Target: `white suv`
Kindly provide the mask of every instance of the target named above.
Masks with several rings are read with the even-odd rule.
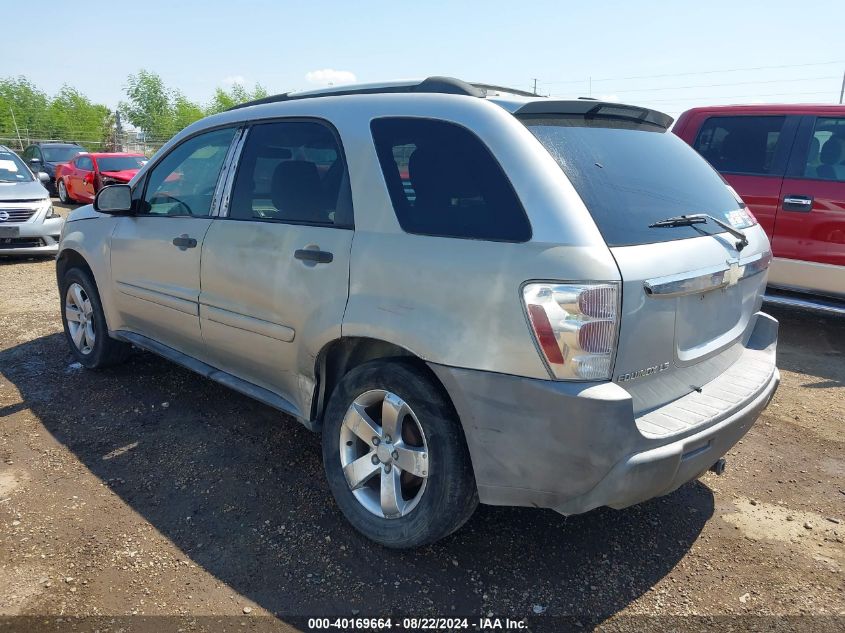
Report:
[[[696,152],[667,131],[671,118],[644,108],[586,100],[560,101],[444,78],[274,96],[200,121],[177,135],[128,184],[102,188],[94,205],[74,210],[65,227],[57,269],[66,333],[75,357],[87,368],[101,368],[125,358],[132,343],[272,405],[323,434],[324,462],[330,489],[348,520],[366,536],[389,547],[410,547],[441,539],[463,524],[478,503],[548,507],[569,515],[604,505],[620,508],[669,492],[721,462],[722,455],[747,431],[777,389],[777,321],[759,311],[770,257],[769,241],[745,206]]]

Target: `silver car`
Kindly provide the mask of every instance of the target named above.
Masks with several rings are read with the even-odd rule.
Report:
[[[0,146],[0,256],[29,256],[38,255],[53,256],[58,252],[59,238],[64,220],[54,210],[48,193],[42,183],[50,179],[46,173],[40,172],[37,179],[23,161],[12,151],[4,146]]]
[[[739,198],[693,149],[667,130],[671,117],[639,107],[589,100],[555,100],[501,88],[436,77],[424,80],[278,95],[199,121],[177,135],[128,184],[105,187],[92,205],[74,210],[64,228],[57,265],[65,331],[73,354],[84,367],[98,369],[125,359],[132,345],[151,351],[289,414],[322,435],[325,474],[337,504],[353,526],[377,543],[396,548],[421,546],[451,534],[469,518],[478,503],[552,508],[566,515],[602,506],[621,508],[664,494],[724,463],[722,457],[748,430],[777,390],[777,321],[759,310],[771,254],[767,237]]]

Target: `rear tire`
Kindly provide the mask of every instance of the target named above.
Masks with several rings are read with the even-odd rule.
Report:
[[[99,369],[118,364],[126,360],[131,350],[130,344],[110,338],[104,314],[96,285],[88,272],[79,268],[70,268],[63,276],[60,290],[61,296],[62,320],[65,334],[72,352],[77,361],[88,369]]]
[[[470,517],[479,502],[467,446],[460,423],[450,403],[426,372],[413,364],[400,359],[370,361],[354,369],[344,376],[330,398],[324,420],[322,440],[324,465],[330,488],[339,507],[349,522],[366,537],[384,546],[397,549],[418,547],[444,538],[462,526]]]

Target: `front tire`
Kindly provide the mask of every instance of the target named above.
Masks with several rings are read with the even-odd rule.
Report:
[[[330,488],[339,507],[351,524],[369,539],[388,547],[400,549],[417,547],[434,542],[454,532],[468,520],[479,502],[471,464],[460,423],[451,405],[431,378],[421,369],[404,360],[372,360],[356,368],[343,377],[330,399],[324,421],[322,442],[324,465]]]
[[[61,285],[62,309],[62,320],[65,334],[72,352],[77,361],[88,369],[100,369],[123,362],[128,356],[132,346],[123,342],[110,338],[105,318],[96,285],[88,272],[79,268],[71,268],[64,274]]]
[[[67,204],[71,202],[66,186],[63,180],[59,180],[56,187],[57,189],[59,199],[62,203]]]

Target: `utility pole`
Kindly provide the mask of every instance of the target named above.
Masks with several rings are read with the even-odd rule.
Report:
[[[24,148],[20,134],[20,132],[16,122],[16,119],[12,108],[10,104],[9,109],[12,117],[16,132],[19,141],[20,149],[23,150]],[[840,102],[841,104],[841,97]]]
[[[537,92],[537,78],[534,78],[533,81],[533,92],[536,96]],[[840,102],[841,104],[841,99]]]
[[[845,72],[843,72],[843,77],[841,89],[840,91],[839,104],[843,104],[843,96],[845,96]]]

